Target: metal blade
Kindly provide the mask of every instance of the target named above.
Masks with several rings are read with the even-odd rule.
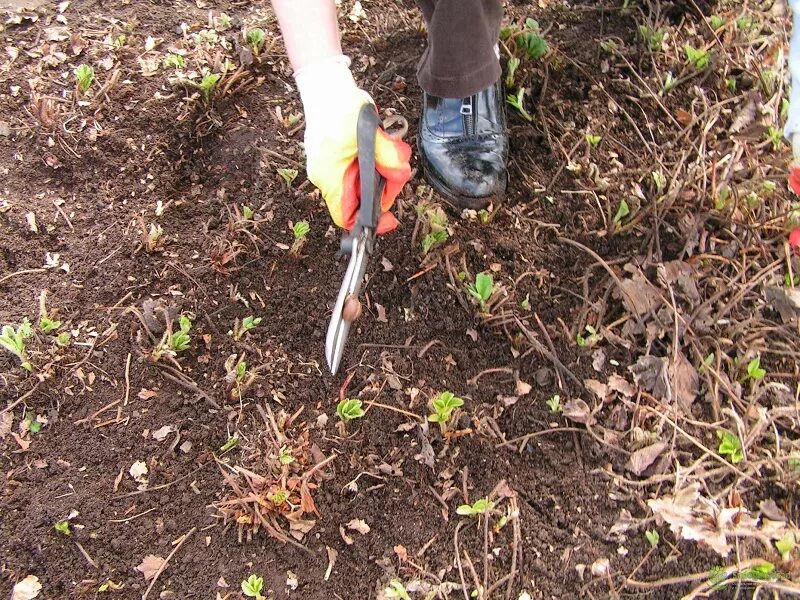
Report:
[[[358,296],[364,279],[368,260],[364,238],[355,238],[352,242],[352,252],[345,276],[334,306],[333,311],[326,338],[326,359],[332,374],[336,375],[342,358],[350,327],[350,323],[342,319],[342,312],[346,298],[351,295]]]

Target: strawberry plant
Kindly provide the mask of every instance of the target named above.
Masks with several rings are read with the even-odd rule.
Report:
[[[494,293],[494,284],[492,275],[483,273],[479,273],[476,277],[474,283],[467,284],[467,290],[472,297],[479,303],[481,311],[485,313],[487,304]]]
[[[532,117],[527,111],[524,106],[524,98],[527,90],[524,87],[520,87],[515,95],[513,94],[509,94],[506,99],[508,104],[515,108],[526,121],[530,122],[534,121]]]
[[[83,64],[74,69],[74,73],[76,80],[76,89],[81,93],[85,93],[91,86],[95,77],[95,72],[93,67]]]
[[[298,256],[302,248],[306,243],[308,234],[310,231],[310,225],[305,219],[296,223],[292,226],[293,242],[289,250],[289,253],[294,256]]]
[[[343,422],[347,422],[361,418],[365,415],[365,411],[363,409],[361,400],[352,398],[348,398],[338,402],[336,410],[337,414]]]
[[[241,582],[241,589],[244,595],[248,597],[254,598],[257,600],[265,600],[265,597],[261,595],[263,588],[263,578],[259,577],[252,573],[247,579]]]
[[[451,392],[446,391],[441,393],[432,400],[431,405],[433,413],[428,416],[428,420],[439,424],[440,428],[444,431],[452,417],[454,411],[459,407],[463,406],[464,402],[461,398],[457,397]]]
[[[487,513],[493,509],[495,504],[487,498],[482,498],[477,500],[472,504],[467,504],[461,505],[456,509],[457,514],[464,516],[479,516]]]
[[[46,308],[46,291],[43,290],[40,295],[39,301],[40,313],[39,321],[38,325],[40,330],[44,333],[48,334],[53,332],[59,328],[61,324],[61,322],[50,317]]]
[[[738,436],[726,431],[718,431],[717,435],[720,440],[718,451],[720,455],[727,457],[731,463],[736,464],[744,460],[744,454],[741,441]]]

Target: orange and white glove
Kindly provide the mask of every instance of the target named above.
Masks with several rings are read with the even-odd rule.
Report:
[[[343,54],[304,67],[295,73],[295,79],[302,99],[306,124],[304,140],[307,159],[307,174],[310,181],[319,188],[335,225],[349,230],[353,228],[360,201],[360,183],[358,171],[357,124],[360,110],[364,104],[375,104],[369,94],[357,87],[349,68],[350,60]],[[376,138],[376,170],[387,180],[381,201],[382,211],[377,230],[378,234],[388,233],[398,225],[398,221],[389,210],[411,175],[410,159],[411,149],[407,143],[393,138],[381,129]]]

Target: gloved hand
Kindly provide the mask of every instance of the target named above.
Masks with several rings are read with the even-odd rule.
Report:
[[[369,94],[357,87],[349,68],[349,58],[340,55],[303,68],[294,74],[304,107],[306,127],[304,140],[307,159],[307,172],[309,180],[320,189],[335,225],[349,230],[353,228],[360,199],[356,131],[359,112],[364,104],[375,104]],[[397,219],[388,211],[411,175],[410,159],[411,147],[404,142],[393,138],[380,129],[376,141],[376,169],[387,180],[381,201],[382,212],[376,233],[381,234],[394,230],[398,223]]]

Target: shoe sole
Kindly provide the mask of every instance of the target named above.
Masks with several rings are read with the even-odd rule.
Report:
[[[426,180],[440,196],[441,196],[454,208],[460,211],[466,209],[474,210],[478,211],[487,209],[492,203],[502,201],[505,197],[505,191],[489,196],[479,198],[463,196],[453,193],[447,186],[433,171],[428,168],[427,162],[420,148],[418,148],[422,160],[423,174]],[[504,187],[507,186],[507,174],[506,181]]]

